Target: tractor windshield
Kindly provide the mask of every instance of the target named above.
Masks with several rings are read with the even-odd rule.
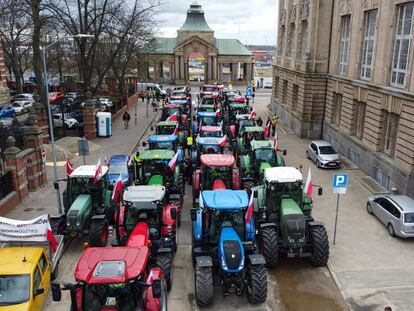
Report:
[[[69,193],[72,198],[76,198],[78,195],[83,194],[88,194],[88,189],[87,191],[86,185],[87,185],[91,184],[92,180],[91,178],[82,178],[78,177],[76,178],[69,178],[68,183],[69,189],[70,189]]]
[[[264,133],[265,132],[248,132],[250,133],[246,133],[245,138],[250,142],[252,140],[265,140]]]
[[[243,119],[245,120],[240,120],[239,123],[239,133],[242,133],[245,127],[254,126],[255,124],[254,120],[250,119]]]
[[[291,182],[287,183],[271,183],[270,187],[268,188],[267,193],[268,198],[267,202],[270,202],[272,211],[274,211],[278,209],[280,205],[280,201],[282,196],[289,196],[296,202],[301,206],[302,196],[302,191],[301,182]]]
[[[174,131],[176,126],[158,126],[158,129],[157,134],[161,135],[161,134],[165,135],[169,135],[173,134]]]
[[[220,131],[205,131],[202,133],[202,137],[222,137],[222,132]]]
[[[163,142],[154,142],[153,150],[154,149],[163,149],[172,150],[174,148],[173,143],[172,141],[165,141]]]
[[[274,149],[256,149],[255,152],[255,156],[256,160],[266,162],[272,163],[271,164],[276,162],[276,158],[275,154]]]
[[[219,125],[218,124],[218,119],[214,117],[202,117],[202,125],[213,126]]]
[[[205,92],[218,92],[218,87],[214,86],[203,86],[202,90]]]
[[[216,103],[216,99],[212,98],[205,98],[205,96],[202,100],[202,105],[215,105]]]
[[[87,285],[85,286],[84,303],[84,310],[93,311],[100,311],[104,309],[128,311],[132,311],[136,310],[135,302],[140,300],[138,296],[139,294],[136,288],[134,288],[133,284],[125,283],[116,283],[114,284],[101,284]]]
[[[9,306],[13,305],[20,304],[29,300],[30,298],[30,274],[23,274],[21,275],[4,275],[0,277],[0,306]]]
[[[128,169],[126,164],[111,164],[109,167],[108,174],[117,174],[115,175],[122,174],[128,174]]]
[[[158,206],[156,202],[133,202],[126,210],[126,214],[125,218],[126,220],[126,229],[127,233],[132,232],[138,222],[146,222],[150,229],[150,235],[154,238],[158,238],[159,232],[157,228],[160,222],[159,217]]]
[[[244,238],[244,215],[242,210],[212,210],[209,215],[209,231],[210,243],[217,243],[220,235],[221,227],[232,227],[236,231],[242,241]]]
[[[232,171],[231,167],[225,167],[211,166],[206,168],[206,172],[204,181],[205,183],[206,189],[212,189],[212,187],[214,183],[214,181],[219,180],[223,181],[225,184],[227,189],[231,189],[232,175]]]
[[[166,167],[168,161],[164,160],[156,160],[152,159],[150,160],[145,160],[143,166],[145,170],[145,172],[144,172],[146,177],[150,177],[154,175],[164,175],[164,174]]]
[[[221,149],[220,146],[216,145],[203,145],[201,149],[201,153],[204,154],[216,154],[221,153]]]
[[[176,113],[178,117],[179,115],[180,117],[180,109],[178,108],[168,108],[166,109],[165,110],[165,117],[167,118],[172,115]]]

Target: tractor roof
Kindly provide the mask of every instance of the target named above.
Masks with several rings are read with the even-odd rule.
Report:
[[[234,117],[236,117],[236,120],[244,120],[249,118],[250,114],[238,114]]]
[[[175,154],[176,153],[172,150],[158,149],[148,150],[147,148],[141,155],[141,159],[144,160],[155,160],[153,159],[160,160],[169,160],[173,158]]]
[[[220,132],[222,131],[222,127],[220,126],[202,126],[201,130],[204,132]]]
[[[157,125],[158,126],[176,126],[178,122],[179,121],[159,121]]]
[[[246,133],[247,133],[264,132],[264,128],[260,126],[249,126],[245,128],[244,131]]]
[[[264,173],[264,177],[267,182],[273,182],[284,183],[302,181],[302,176],[301,172],[297,169],[293,167],[271,167],[273,168],[269,168],[265,169]]]
[[[206,108],[211,109],[215,107],[215,105],[211,104],[207,104],[201,103],[203,104],[199,105],[199,109],[204,108]]]
[[[201,163],[205,166],[212,166],[219,167],[217,166],[226,167],[231,167],[235,164],[235,159],[233,155],[227,154],[202,154],[200,158]]]
[[[127,163],[129,159],[128,155],[124,154],[116,154],[111,156],[108,161],[111,165],[114,164],[125,164]]]
[[[97,168],[97,166],[95,165],[84,165],[77,167],[70,175],[69,177],[72,178],[93,178],[95,175]],[[108,167],[104,165],[102,165],[102,176],[106,174],[108,171]]]
[[[178,105],[187,104],[187,100],[185,98],[183,99],[179,98],[181,99],[170,99],[169,102],[170,105]]]
[[[75,273],[75,279],[90,284],[98,284],[121,283],[134,279],[144,272],[149,254],[148,247],[145,246],[141,247],[109,247],[87,248],[82,254],[78,262]]]
[[[205,97],[206,100],[207,99],[217,99],[218,97],[218,93],[214,92],[212,92],[203,96],[203,101]]]
[[[197,115],[200,117],[216,117],[216,113],[214,112],[197,112]]]
[[[247,208],[249,203],[249,198],[247,192],[243,190],[208,190],[202,192],[202,198],[203,202],[202,203],[205,208],[227,210],[238,210]]]
[[[246,104],[241,102],[235,101],[234,101],[230,103],[230,107],[233,108],[246,108],[247,106]]]
[[[126,188],[123,194],[123,200],[127,202],[149,202],[160,201],[165,197],[166,191],[165,187],[160,185],[142,185],[138,186],[130,186]]]
[[[182,106],[181,104],[171,103],[167,104],[164,104],[163,107],[165,109],[170,109],[181,108]]]
[[[237,102],[246,103],[246,101],[245,97],[241,96],[240,96],[236,94],[232,99],[233,102]]]
[[[151,135],[149,136],[148,137],[148,141],[153,143],[156,142],[173,142],[177,140],[177,136],[175,135]]]
[[[197,137],[196,142],[200,145],[219,145],[220,143],[220,139],[222,138],[214,137]]]
[[[274,141],[272,140],[252,140],[250,143],[252,149],[267,149],[269,148],[274,149]]]

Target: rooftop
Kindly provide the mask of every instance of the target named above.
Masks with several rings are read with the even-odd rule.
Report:
[[[302,181],[302,176],[301,172],[297,169],[293,167],[273,167],[271,168],[267,168],[264,173],[264,177],[267,182],[273,182],[286,183],[291,182]]]
[[[207,32],[211,32],[213,31],[209,26],[206,21],[204,16],[204,12],[201,5],[197,3],[193,3],[187,11],[187,17],[185,23],[181,26],[179,30],[182,31],[186,31]]]
[[[201,163],[206,166],[214,166],[218,167],[219,166],[228,167],[232,167],[235,163],[235,159],[233,155],[225,154],[202,154],[200,158]]]
[[[93,178],[95,175],[97,167],[96,165],[83,165],[78,167],[71,173],[70,178],[80,177],[89,178]],[[102,176],[106,174],[108,171],[108,167],[104,165],[102,165]]]
[[[228,210],[237,210],[247,208],[249,202],[249,198],[247,192],[243,190],[208,190],[202,192],[202,197],[203,201],[202,203],[205,208],[217,209]]]
[[[152,150],[145,150],[141,155],[141,159],[144,160],[155,160],[153,159],[160,160],[168,160],[172,159],[175,154],[176,153],[172,150],[154,149]]]
[[[127,202],[152,202],[161,200],[164,198],[166,191],[164,186],[158,185],[142,185],[138,186],[130,186],[125,189],[123,196],[123,200]]]

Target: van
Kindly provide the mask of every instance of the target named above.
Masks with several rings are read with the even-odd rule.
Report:
[[[153,83],[137,83],[138,94],[139,93],[143,90],[147,93],[149,91],[155,90],[155,92],[159,92],[161,96],[165,96],[166,95],[166,91],[162,89],[162,88],[159,84]]]

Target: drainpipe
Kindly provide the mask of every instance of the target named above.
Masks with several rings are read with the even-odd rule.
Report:
[[[325,90],[325,96],[323,108],[322,122],[321,127],[320,139],[324,138],[323,137],[324,126],[327,100],[328,82],[328,78],[330,70],[331,56],[331,52],[332,48],[331,45],[333,29],[333,20],[334,14],[335,0],[332,0],[331,16],[330,27],[329,43],[328,54],[327,71],[326,75]]]

